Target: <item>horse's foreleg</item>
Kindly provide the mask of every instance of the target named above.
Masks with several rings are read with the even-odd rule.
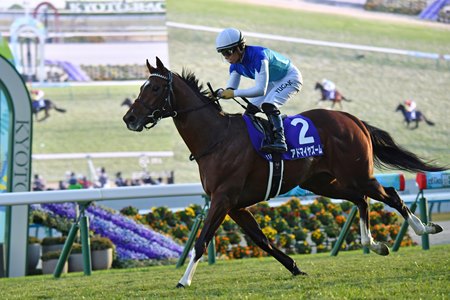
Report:
[[[222,205],[218,205],[215,203],[223,203],[219,201],[211,201],[211,205],[204,223],[204,225],[199,237],[195,244],[194,249],[192,254],[187,268],[183,276],[178,283],[176,287],[181,288],[186,286],[190,286],[191,282],[197,266],[210,241],[213,238],[216,231],[223,221],[227,213],[227,209]]]
[[[228,212],[230,216],[244,231],[259,247],[271,255],[275,258],[282,264],[294,275],[307,275],[298,268],[295,261],[287,255],[270,243],[268,239],[264,234],[253,216],[248,210],[244,209],[233,209]]]

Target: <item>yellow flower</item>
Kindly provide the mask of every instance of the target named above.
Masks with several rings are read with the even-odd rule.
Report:
[[[194,217],[195,217],[195,210],[194,212],[193,208],[189,207],[188,206],[185,210],[187,216]]]
[[[275,229],[269,226],[262,228],[263,233],[265,234],[268,239],[273,241],[275,239],[277,232]]]

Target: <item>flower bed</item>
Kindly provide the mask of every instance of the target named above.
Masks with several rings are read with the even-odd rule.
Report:
[[[182,246],[187,240],[196,216],[202,212],[202,206],[192,205],[180,211],[173,212],[166,207],[154,207],[147,215],[140,215],[137,209],[130,207],[122,210],[123,214],[93,204],[89,206],[86,212],[90,220],[90,228],[96,234],[107,237],[114,243],[118,260],[124,261],[135,260],[163,260],[179,257],[183,250]],[[279,207],[270,207],[266,201],[249,208],[266,236],[274,244],[288,254],[307,254],[317,252],[326,252],[331,250],[342,228],[353,205],[349,202],[333,203],[328,198],[320,197],[308,205],[303,205],[298,198],[294,197]],[[266,256],[267,254],[254,244],[248,236],[243,232],[228,215],[216,233],[215,240],[217,255],[225,259]],[[71,223],[75,218],[75,203],[55,204],[32,205],[33,217],[44,225],[68,232]],[[392,245],[400,229],[398,217],[395,213],[385,211],[382,203],[371,204],[370,222],[372,235],[377,240]],[[352,224],[341,250],[361,249],[360,238],[359,221],[357,217]],[[407,234],[402,241],[402,246],[412,245],[412,238]]]
[[[326,252],[331,250],[342,228],[353,205],[347,201],[339,203],[332,203],[330,199],[322,197],[317,198],[310,205],[303,205],[298,198],[294,197],[279,207],[270,207],[266,201],[249,208],[266,236],[272,242],[286,253],[293,253],[308,254],[314,252]],[[167,208],[162,207],[154,208],[149,214],[142,216],[137,214],[132,217],[156,229],[166,233],[182,243],[187,240],[195,216],[201,212],[201,206],[193,205],[184,210],[173,213]],[[243,233],[231,218],[227,216],[218,230],[215,237],[216,249],[218,256],[226,259],[265,256],[265,252],[255,245],[247,235]],[[371,204],[371,231],[374,238],[392,245],[401,226],[395,213],[385,211],[382,203]],[[360,239],[359,220],[355,217],[341,250],[352,250],[361,248]],[[402,246],[412,245],[412,238],[407,234],[403,239]]]
[[[118,260],[128,260],[163,259],[178,258],[183,251],[183,247],[173,241],[170,237],[154,231],[148,227],[114,211],[92,204],[87,208],[86,213],[89,218],[90,228],[94,233],[108,238],[114,243]],[[75,221],[75,203],[64,203],[62,204],[53,204],[31,205],[32,211],[39,215],[43,212],[48,215],[44,218],[39,218],[39,220],[46,219],[43,225],[58,229],[66,234],[71,227],[66,225]]]

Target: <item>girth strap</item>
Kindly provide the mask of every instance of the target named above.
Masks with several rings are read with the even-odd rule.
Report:
[[[278,196],[280,192],[283,178],[284,168],[284,162],[281,158],[281,153],[272,153],[272,161],[269,161],[269,172],[267,188],[265,198],[264,200],[268,200],[274,198]]]

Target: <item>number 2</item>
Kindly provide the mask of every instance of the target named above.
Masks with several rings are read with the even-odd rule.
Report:
[[[299,145],[308,144],[314,143],[314,137],[312,136],[308,136],[307,138],[306,134],[309,128],[309,124],[304,119],[298,118],[296,118],[291,121],[291,125],[295,126],[300,123],[302,124],[302,126],[299,133]]]

